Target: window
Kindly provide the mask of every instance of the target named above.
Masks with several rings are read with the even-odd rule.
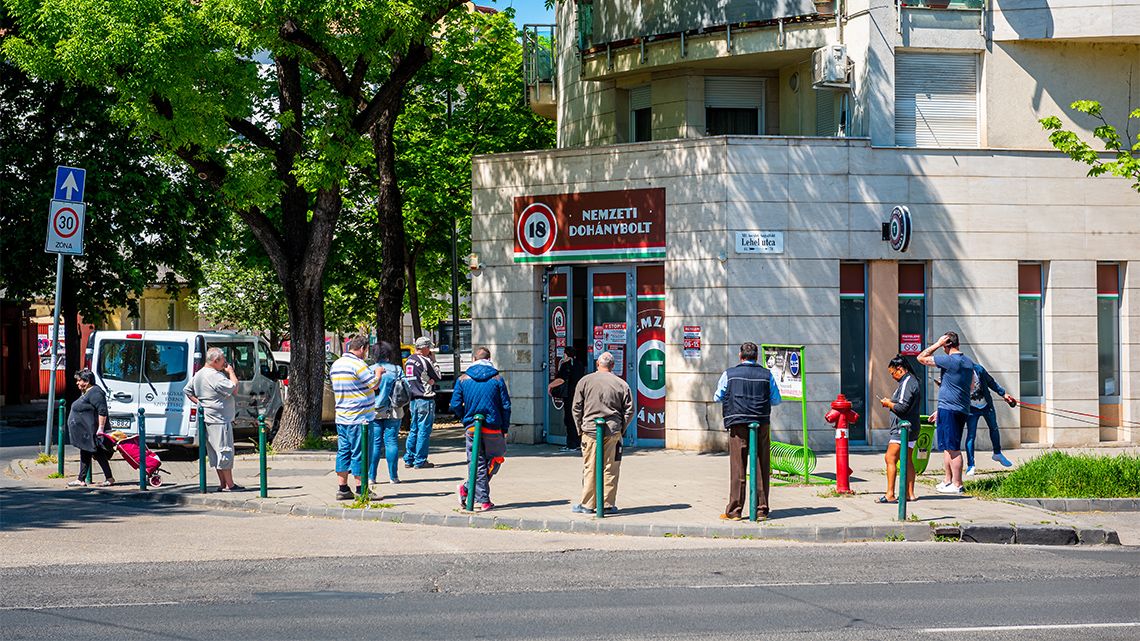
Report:
[[[852,409],[860,415],[856,424],[850,427],[849,440],[855,442],[866,442],[866,436],[867,344],[867,329],[865,283],[865,269],[863,263],[842,263],[840,267],[840,390],[852,404]]]
[[[99,375],[104,379],[136,383],[140,382],[140,376],[142,356],[142,341],[134,340],[105,340],[100,343]]]
[[[836,115],[836,92],[821,90],[814,90],[816,107],[816,136],[838,136],[838,125]]]
[[[1097,331],[1099,392],[1102,404],[1114,404],[1120,402],[1120,280],[1119,265],[1114,263],[1099,263],[1097,267]]]
[[[439,342],[438,349],[439,353],[447,354],[452,353],[454,342],[453,338],[454,326],[452,322],[448,321],[441,321],[437,328],[439,335]],[[471,328],[470,321],[461,320],[459,327],[459,349],[463,352],[470,353],[472,349]]]
[[[898,321],[900,337],[900,345],[905,342],[916,342],[920,345],[925,345],[926,327],[925,270],[924,263],[899,263],[898,268],[899,293],[898,298]],[[927,383],[928,377],[922,374],[925,368],[918,363],[916,355],[909,355],[904,357],[909,363],[913,371],[919,374],[916,378],[923,397],[923,414],[928,406]]]
[[[943,147],[977,147],[979,143],[978,124],[978,87],[977,74],[978,60],[976,54],[920,53],[903,52],[895,56],[895,117],[896,145],[906,147],[922,146]]]
[[[255,346],[250,343],[222,343],[220,344],[209,344],[208,348],[216,347],[222,350],[228,363],[233,365],[238,380],[252,380],[254,377],[256,361]]]
[[[630,89],[630,142],[643,142],[652,140],[652,110],[651,85],[646,85]]]
[[[1043,272],[1041,264],[1020,264],[1019,269],[1018,304],[1019,308],[1019,368],[1020,396],[1029,399],[1039,399],[1043,397],[1043,369],[1042,365],[1043,343]]]
[[[760,78],[717,78],[705,78],[706,130],[707,135],[759,135],[763,128],[763,108],[765,89],[764,80]]]
[[[188,371],[188,345],[184,342],[168,342],[146,341],[144,347],[146,371],[145,379],[151,383],[177,382],[186,380]]]

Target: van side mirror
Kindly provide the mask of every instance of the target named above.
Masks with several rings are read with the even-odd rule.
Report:
[[[275,378],[278,380],[287,380],[288,378],[289,366],[284,364],[277,364],[277,369]]]

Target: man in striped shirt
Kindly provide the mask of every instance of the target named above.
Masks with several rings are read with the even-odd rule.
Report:
[[[369,345],[367,338],[358,336],[349,340],[344,354],[333,363],[330,373],[331,383],[335,398],[338,443],[336,461],[336,472],[339,483],[336,500],[351,500],[356,497],[348,484],[348,476],[350,472],[357,478],[357,491],[361,491],[366,476],[362,468],[362,433],[364,425],[374,420],[375,393],[381,376],[362,360]]]

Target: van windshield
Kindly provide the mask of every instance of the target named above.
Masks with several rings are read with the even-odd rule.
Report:
[[[102,379],[138,383],[144,379],[140,374],[145,363],[147,379],[152,383],[180,382],[186,380],[188,372],[188,345],[182,342],[146,341],[119,339],[101,341],[98,368]]]

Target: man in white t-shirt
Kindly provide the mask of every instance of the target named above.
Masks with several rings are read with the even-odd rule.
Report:
[[[245,488],[234,483],[232,471],[234,460],[233,420],[236,414],[236,403],[234,395],[239,382],[232,366],[228,364],[223,351],[216,346],[207,350],[204,367],[196,373],[184,391],[189,400],[197,404],[204,417],[207,436],[207,451],[211,467],[215,467],[219,480],[219,492],[241,491]]]

